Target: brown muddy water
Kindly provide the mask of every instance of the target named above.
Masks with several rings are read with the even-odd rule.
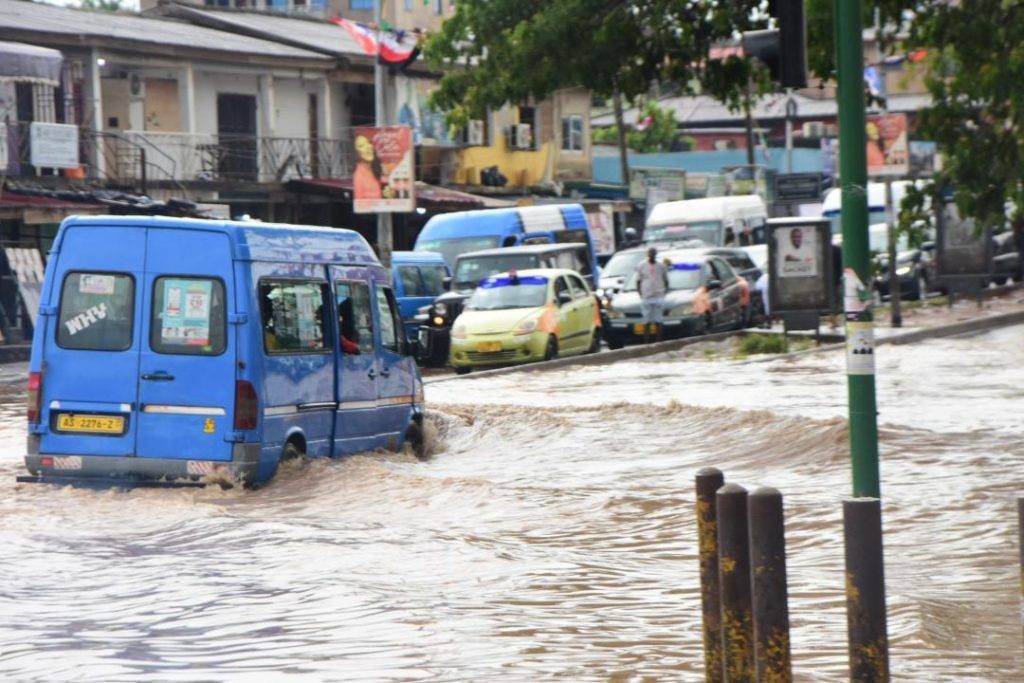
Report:
[[[794,661],[799,680],[842,681],[846,676],[840,501],[849,489],[842,356],[826,355],[749,363],[670,354],[608,366],[442,382],[428,386],[436,453],[427,464],[402,456],[369,455],[289,467],[265,490],[97,491],[14,485],[24,439],[19,369],[8,369],[0,421],[0,677],[7,680],[512,680],[700,680],[702,669],[698,575],[692,485],[695,470],[715,464],[739,484],[776,486],[785,493]],[[1024,681],[1013,496],[1023,492],[1024,327],[967,337],[879,349],[879,370],[888,593],[893,677],[905,681]]]

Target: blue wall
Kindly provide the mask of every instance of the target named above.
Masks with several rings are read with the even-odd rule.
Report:
[[[747,163],[746,150],[733,150],[639,154],[629,153],[629,162],[631,166],[644,167],[677,168],[696,173],[718,173],[723,166],[743,165]],[[618,154],[609,156],[594,156],[593,161],[593,174],[595,183],[622,183]],[[819,149],[793,149],[793,172],[822,172],[822,156]],[[763,154],[757,154],[755,161],[759,164],[764,164],[780,172],[786,172],[786,154],[784,149],[771,148],[769,160],[765,162]]]

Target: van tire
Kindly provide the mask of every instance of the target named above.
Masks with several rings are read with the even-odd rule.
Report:
[[[415,419],[411,421],[406,433],[405,441],[410,445],[413,453],[418,460],[423,461],[427,460],[429,456],[426,449],[426,443],[423,429],[419,420]]]
[[[283,462],[299,458],[304,458],[306,454],[296,441],[291,440],[286,443],[280,459],[281,462]]]
[[[556,337],[552,335],[548,337],[543,360],[547,361],[552,360],[558,357],[558,345]]]

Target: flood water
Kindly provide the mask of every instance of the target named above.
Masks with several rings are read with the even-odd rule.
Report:
[[[785,493],[794,665],[799,680],[841,681],[847,679],[840,501],[849,489],[842,355],[830,354],[762,362],[714,361],[678,353],[606,366],[439,382],[427,386],[436,453],[426,464],[402,455],[369,455],[288,467],[263,491],[181,490],[96,491],[14,484],[24,440],[21,382],[7,384],[0,419],[0,676],[8,680],[250,680],[274,671],[273,680],[702,680],[702,659],[693,475],[701,466],[716,465],[744,486],[773,485]],[[1023,492],[1024,327],[879,350],[879,393],[889,622],[894,678],[906,681],[1010,681],[1023,679],[1014,496]],[[19,378],[19,369],[5,368],[0,377]]]

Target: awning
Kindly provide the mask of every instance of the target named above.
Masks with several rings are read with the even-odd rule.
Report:
[[[63,55],[57,50],[20,43],[0,41],[0,82],[17,82],[38,83],[53,86],[59,86]]]
[[[487,208],[500,208],[514,206],[515,202],[481,196],[431,185],[418,180],[415,184],[416,206],[428,210],[457,211]],[[353,185],[352,178],[320,178],[316,179],[297,179],[286,182],[286,189],[298,193],[339,195],[346,201],[351,202]]]

